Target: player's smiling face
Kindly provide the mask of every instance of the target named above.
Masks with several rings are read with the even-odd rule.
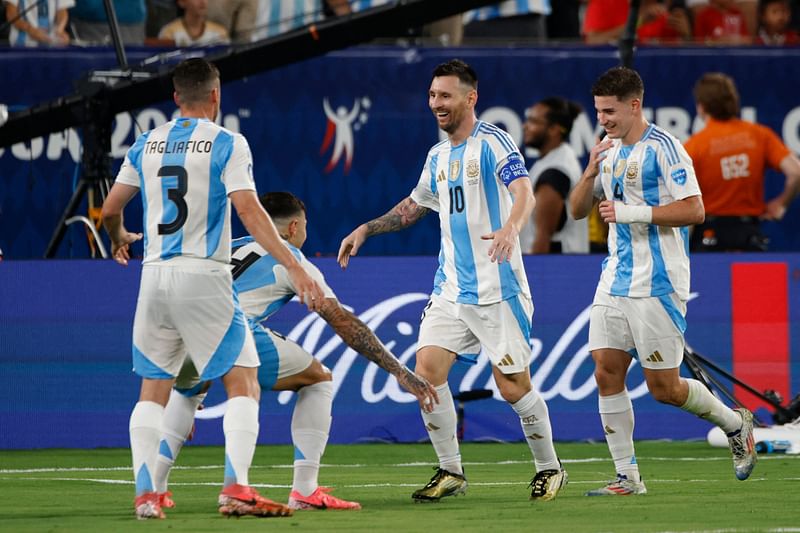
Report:
[[[595,96],[594,101],[597,114],[598,124],[603,127],[609,138],[616,139],[622,139],[627,135],[634,123],[635,117],[634,112],[641,100],[634,98],[620,101],[616,96]]]
[[[475,90],[461,83],[457,76],[442,76],[433,78],[429,92],[429,106],[436,118],[438,127],[449,134],[454,133],[462,123],[466,117],[472,113],[477,94]]]

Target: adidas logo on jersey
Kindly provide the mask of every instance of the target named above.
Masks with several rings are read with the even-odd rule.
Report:
[[[647,362],[656,363],[660,363],[664,362],[664,361],[660,353],[656,350],[648,357],[646,359]]]

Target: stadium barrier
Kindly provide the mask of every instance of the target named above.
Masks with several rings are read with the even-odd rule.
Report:
[[[53,261],[0,261],[0,449],[58,447],[81,448],[128,446],[128,417],[138,394],[139,379],[131,372],[131,335],[141,264],[135,261],[126,269],[110,261]],[[693,298],[689,304],[687,340],[693,348],[760,390],[775,389],[786,398],[800,389],[800,254],[710,254],[693,256]],[[548,402],[557,440],[602,439],[591,360],[586,350],[589,309],[601,267],[601,256],[541,256],[525,258],[535,304],[532,337],[534,382]],[[323,361],[334,372],[335,394],[331,443],[346,443],[373,440],[408,442],[426,438],[414,400],[379,368],[349,350],[319,317],[293,302],[269,321],[270,327],[296,340]],[[421,312],[429,294],[437,262],[434,257],[358,257],[343,272],[332,258],[314,258],[342,302],[352,308],[402,361],[413,357]],[[627,383],[637,412],[636,438],[705,438],[711,424],[671,407],[661,406],[647,395],[639,366],[634,364]],[[465,404],[465,439],[520,440],[519,419],[495,392],[493,398]],[[261,443],[289,443],[292,393],[264,393],[261,414]],[[194,442],[220,445],[223,441],[221,419],[208,419],[221,415],[224,391],[219,383],[212,387]],[[484,355],[475,366],[457,363],[448,383],[454,391],[493,388],[490,368]]]

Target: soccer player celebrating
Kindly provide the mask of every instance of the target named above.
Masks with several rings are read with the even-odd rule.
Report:
[[[753,416],[747,409],[729,409],[697,380],[680,378],[679,367],[683,358],[686,304],[689,294],[688,225],[700,223],[704,220],[704,207],[691,160],[678,140],[664,130],[647,122],[642,113],[643,83],[637,72],[626,67],[614,67],[599,77],[592,89],[598,121],[608,136],[591,149],[589,161],[581,179],[570,195],[573,215],[577,220],[587,216],[593,206],[593,198],[602,199],[598,211],[609,225],[608,254],[590,313],[589,345],[595,364],[595,375],[599,392],[599,410],[607,441],[618,475],[605,486],[587,493],[591,496],[645,494],[646,489],[639,472],[633,445],[634,416],[631,401],[625,386],[625,378],[633,357],[639,358],[650,393],[660,402],[670,404],[717,424],[728,434],[736,478],[746,480],[756,463],[753,439]]]
[[[280,309],[298,293],[285,268],[251,236],[234,240],[232,256],[234,287],[255,339],[260,361],[258,380],[262,390],[296,391],[298,395],[291,424],[292,439],[295,447],[294,476],[288,507],[292,509],[361,509],[358,503],[341,499],[329,494],[329,489],[317,485],[320,461],[329,436],[333,395],[332,377],[330,371],[299,345],[260,324]],[[304,270],[322,289],[325,297],[319,305],[318,313],[350,347],[394,376],[402,386],[416,396],[422,409],[432,409],[437,400],[436,393],[431,385],[404,366],[383,345],[365,323],[341,306],[319,270],[299,251],[306,239],[307,220],[304,203],[289,192],[272,192],[262,196],[260,201],[274,222],[287,248],[297,259]],[[193,366],[189,364],[183,368],[165,411],[162,440],[154,482],[163,504],[168,507],[173,505],[167,487],[169,471],[191,430],[196,410],[205,396],[209,382],[202,382]]]
[[[431,147],[417,185],[410,194],[387,213],[360,226],[342,241],[337,259],[344,269],[368,237],[409,227],[432,210],[439,212],[442,247],[433,292],[421,319],[415,371],[435,385],[441,403],[430,412],[422,411],[423,421],[439,460],[439,467],[428,484],[411,495],[415,501],[433,501],[464,493],[467,489],[456,432],[456,413],[447,377],[456,358],[474,359],[485,345],[492,364],[493,375],[501,395],[519,415],[522,427],[534,458],[536,473],[531,483],[531,500],[551,500],[568,480],[554,449],[548,410],[543,398],[532,387],[529,370],[531,351],[529,341],[533,307],[519,245],[518,233],[529,218],[535,202],[524,161],[511,136],[495,126],[476,119],[475,110],[477,99],[477,75],[471,67],[459,60],[451,60],[435,68],[429,91],[429,106],[440,128],[447,133],[448,139]]]
[[[111,239],[114,259],[127,266],[130,244],[144,237],[145,254],[133,330],[133,368],[142,378],[140,397],[130,417],[130,438],[136,490],[135,513],[138,519],[165,518],[159,499],[152,483],[164,410],[177,375],[188,356],[205,381],[221,377],[229,399],[224,421],[226,470],[219,511],[226,515],[291,515],[289,508],[261,497],[247,482],[258,433],[258,360],[255,345],[233,290],[230,269],[230,222],[231,202],[248,231],[286,268],[302,300],[316,311],[323,295],[318,285],[302,268],[290,251],[283,246],[273,223],[258,201],[252,174],[252,159],[246,139],[213,123],[220,111],[220,82],[218,69],[203,59],[192,58],[177,65],[173,74],[174,98],[180,109],[180,117],[139,136],[131,147],[103,207],[102,220]],[[123,209],[141,190],[144,209],[144,235],[128,232],[123,223]]]

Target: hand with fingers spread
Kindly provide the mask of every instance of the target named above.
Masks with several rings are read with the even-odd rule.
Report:
[[[507,224],[498,230],[486,235],[482,235],[480,239],[493,241],[489,249],[488,254],[493,262],[501,263],[510,259],[516,245],[518,233],[511,224]]]

